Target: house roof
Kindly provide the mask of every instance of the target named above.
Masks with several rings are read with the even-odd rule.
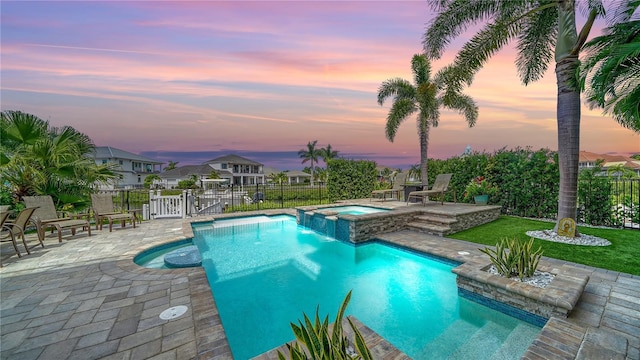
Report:
[[[296,170],[290,170],[288,171],[284,171],[284,173],[289,177],[309,177],[312,176],[308,173],[302,171]],[[263,171],[266,177],[272,174],[277,174],[283,171],[276,168],[270,167],[265,167],[264,166]]]
[[[312,176],[308,173],[302,171],[296,170],[292,170],[287,172],[286,173],[288,177],[310,177]]]
[[[133,160],[151,164],[163,164],[163,161],[158,161],[147,157],[136,154],[112,147],[108,146],[95,146],[95,159],[122,159]]]
[[[585,151],[580,151],[579,156],[579,163],[590,162],[594,162],[594,163],[598,160],[604,160],[603,167],[606,168],[611,167],[618,166],[622,165],[623,167],[636,170],[640,170],[640,161],[627,157],[620,155],[599,154]]]
[[[159,174],[159,178],[180,178],[187,177],[191,175],[209,175],[214,170],[211,166],[207,165],[186,165],[169,170]]]
[[[233,154],[222,156],[205,162],[202,164],[221,163],[227,163],[243,165],[264,165],[255,161]]]
[[[605,161],[605,162],[609,162],[632,161],[633,159],[624,156],[618,155],[600,154],[584,151],[579,151],[579,162],[594,162],[601,159]]]

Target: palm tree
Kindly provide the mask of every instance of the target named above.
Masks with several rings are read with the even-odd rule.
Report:
[[[640,8],[640,0],[621,1],[612,20],[613,24],[604,29],[604,35],[595,38],[584,45],[588,56],[582,61],[581,72],[581,84],[591,108],[599,107],[604,109],[604,113],[613,115],[614,119],[623,126],[640,133],[640,75],[640,19],[632,20],[633,13]]]
[[[53,128],[45,121],[33,115],[17,111],[5,111],[1,113],[0,154],[0,173],[3,179],[9,183],[17,200],[27,195],[50,194],[58,204],[88,205],[88,195],[96,184],[105,183],[113,180],[118,176],[113,172],[114,164],[97,165],[93,157],[94,145],[89,137],[71,127]]]
[[[323,160],[326,165],[329,160],[337,158],[338,156],[339,151],[335,150],[333,150],[331,144],[328,144],[326,148],[321,148],[319,151],[319,155]]]
[[[286,173],[281,171],[277,173],[273,173],[268,176],[270,180],[274,183],[278,185],[280,185],[288,183],[289,179]]]
[[[542,77],[554,58],[557,83],[557,108],[558,152],[560,175],[557,230],[559,221],[564,218],[576,220],[580,121],[580,92],[577,78],[579,63],[578,57],[596,18],[604,13],[601,0],[594,0],[585,2],[590,14],[578,35],[575,16],[576,5],[575,0],[530,1],[526,0],[464,2],[453,0],[431,0],[432,7],[439,12],[425,32],[423,43],[426,54],[432,59],[440,58],[447,44],[469,27],[480,25],[484,26],[462,48],[455,58],[450,79],[458,88],[464,84],[470,84],[475,74],[491,56],[496,53],[512,40],[517,40],[517,54],[516,65],[522,82],[526,85]]]
[[[179,161],[176,162],[172,161],[168,161],[168,163],[164,170],[165,171],[172,170],[176,168]]]
[[[310,171],[311,173],[310,184],[313,188],[314,184],[314,169],[319,157],[321,156],[320,149],[316,149],[317,140],[312,141],[308,142],[306,149],[302,149],[298,151],[298,156],[302,159],[302,163],[310,162]]]
[[[323,174],[324,177],[323,182],[327,183],[326,182],[328,179],[328,175],[329,169],[328,162],[333,159],[337,158],[338,156],[339,151],[335,150],[332,149],[331,144],[328,144],[326,148],[321,148],[320,151],[320,156],[323,160],[326,165],[326,169],[325,174]]]
[[[415,54],[411,61],[415,86],[406,80],[399,78],[388,79],[381,84],[378,93],[378,102],[381,106],[388,97],[394,96],[394,102],[387,116],[386,131],[386,136],[389,141],[393,142],[399,126],[405,120],[411,115],[417,112],[417,125],[420,142],[421,176],[423,188],[428,186],[427,166],[428,152],[428,142],[430,127],[438,127],[441,107],[457,110],[463,114],[470,127],[474,125],[478,114],[477,106],[470,97],[462,94],[457,90],[449,87],[445,92],[445,81],[448,69],[441,70],[431,78],[431,65],[424,54]]]

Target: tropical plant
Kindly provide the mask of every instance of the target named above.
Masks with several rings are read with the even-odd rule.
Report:
[[[576,219],[580,122],[580,90],[578,84],[579,55],[596,18],[605,13],[601,0],[585,1],[588,17],[579,34],[576,27],[576,0],[532,1],[528,0],[490,1],[431,0],[430,4],[438,13],[426,31],[423,40],[424,51],[430,59],[440,58],[448,44],[468,28],[478,25],[483,26],[462,48],[456,57],[449,73],[448,81],[454,89],[459,89],[464,85],[470,85],[474,76],[491,57],[511,41],[516,39],[518,52],[516,63],[521,80],[525,85],[542,78],[549,64],[554,60],[557,83],[557,106],[558,152],[560,175],[559,202],[556,226],[561,218]]]
[[[610,25],[603,30],[603,35],[594,38],[584,45],[587,56],[583,59],[580,74],[580,83],[591,108],[598,107],[603,109],[605,114],[610,114],[621,125],[640,133],[640,75],[640,20],[640,16],[632,16],[640,7],[640,0],[619,1],[610,20]]]
[[[319,149],[319,157],[321,157],[325,163],[326,164],[329,160],[334,159],[338,157],[339,151],[335,150],[333,150],[331,144],[328,144],[327,147],[326,147]]]
[[[310,184],[313,188],[314,184],[315,165],[318,161],[318,159],[321,155],[320,149],[316,148],[317,140],[312,141],[308,142],[306,149],[302,149],[298,151],[298,155],[302,160],[302,164],[307,163],[305,162],[310,162],[310,172],[311,176],[310,180]]]
[[[162,179],[156,174],[152,174],[145,177],[143,185],[145,189],[150,189],[155,181],[159,181]]]
[[[494,267],[498,273],[504,277],[509,278],[513,276],[517,276],[522,280],[526,277],[530,277],[534,275],[540,260],[543,252],[541,247],[534,251],[533,246],[534,239],[532,238],[527,242],[521,242],[515,238],[510,240],[505,238],[496,243],[495,250],[488,247],[479,250],[488,255]]]
[[[188,179],[186,179],[178,181],[177,187],[175,188],[180,189],[193,189],[198,188],[197,184],[198,180],[198,176],[194,174],[191,174]]]
[[[478,115],[478,109],[474,101],[468,96],[463,94],[457,89],[450,87],[445,91],[446,71],[442,70],[438,72],[431,79],[431,65],[425,55],[415,54],[412,59],[411,64],[414,77],[414,85],[405,79],[395,78],[384,81],[378,89],[378,105],[383,105],[387,98],[393,96],[394,100],[387,116],[386,129],[385,133],[388,140],[393,143],[400,124],[413,114],[417,112],[417,125],[420,144],[420,156],[421,180],[423,186],[428,186],[428,171],[427,167],[429,134],[430,128],[438,126],[440,115],[440,107],[457,110],[464,115],[467,122],[470,127],[474,125]]]
[[[48,122],[41,119],[36,116],[18,111],[3,111],[0,120],[0,173],[4,181],[10,185],[16,202],[26,195],[51,195],[58,207],[69,203],[78,208],[88,205],[88,197],[94,186],[116,180],[119,176],[114,173],[115,164],[96,164],[93,155],[95,147],[89,137],[68,126],[60,128],[50,127]]]
[[[355,353],[351,347],[348,339],[344,333],[342,324],[345,311],[351,298],[351,291],[349,291],[342,303],[337,314],[331,330],[330,328],[327,315],[322,322],[319,316],[319,306],[316,310],[314,322],[303,312],[303,320],[298,320],[298,324],[291,323],[291,327],[297,340],[291,344],[286,344],[288,350],[290,359],[338,360],[345,359],[357,360],[355,359],[372,360],[373,356],[365,343],[364,338],[358,329],[348,316],[347,320],[354,333]],[[287,358],[278,350],[278,359],[284,360]]]
[[[326,168],[316,167],[315,174],[315,179],[322,183],[326,183],[328,180],[328,168]]]
[[[496,185],[486,180],[484,176],[479,176],[472,179],[466,186],[465,191],[464,197],[465,201],[474,199],[475,196],[483,195],[487,195],[492,196],[498,193],[498,189]]]
[[[178,165],[179,161],[173,162],[175,161],[168,161],[168,163],[166,167],[165,166],[164,171],[172,170],[177,168],[177,163]]]
[[[276,173],[272,173],[267,177],[274,183],[280,185],[288,183],[288,177],[286,173],[284,172],[280,172]]]

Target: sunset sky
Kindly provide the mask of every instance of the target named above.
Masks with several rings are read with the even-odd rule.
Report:
[[[180,161],[180,165],[197,164],[224,154],[235,153],[283,170],[303,168],[296,152],[315,139],[320,147],[329,144],[345,158],[374,160],[379,164],[404,168],[419,162],[419,147],[414,117],[403,123],[393,144],[385,138],[384,129],[391,99],[382,107],[376,103],[377,88],[385,79],[400,77],[411,80],[410,62],[412,55],[422,51],[421,38],[432,16],[425,1],[195,1],[1,1],[1,110],[19,110],[39,116],[54,126],[69,125],[87,134],[98,146],[111,146],[162,161]],[[466,91],[478,104],[481,112],[476,126],[470,129],[458,113],[442,110],[439,127],[431,130],[428,157],[442,159],[461,154],[468,144],[475,151],[492,151],[505,147],[557,148],[555,75],[551,64],[544,79],[525,88],[517,77],[512,47],[493,57]],[[613,119],[583,105],[581,150],[629,155],[640,152],[640,136],[620,126]],[[432,63],[435,71],[450,62],[466,36],[451,45],[443,59]],[[602,21],[592,31],[592,36],[601,35]]]

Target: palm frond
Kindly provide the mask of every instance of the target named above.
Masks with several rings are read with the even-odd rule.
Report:
[[[495,15],[505,3],[512,3],[516,1],[483,1],[454,0],[450,1],[431,1],[430,6],[439,13],[430,23],[427,30],[424,35],[422,42],[425,54],[431,59],[436,59],[440,58],[445,48],[450,42],[454,38],[458,36],[470,26],[481,20],[489,19]]]
[[[463,47],[454,60],[454,66],[463,72],[470,74],[476,74],[491,56],[503,48],[509,41],[517,36],[522,27],[521,22],[498,21],[500,22],[490,23],[472,37]]]
[[[383,105],[385,100],[393,95],[397,99],[410,99],[415,97],[415,90],[411,83],[404,79],[400,78],[394,78],[386,80],[382,83],[378,90],[378,104]]]
[[[465,117],[465,119],[470,127],[474,126],[477,120],[478,114],[478,107],[474,100],[470,96],[463,94],[448,92],[442,98],[444,106],[448,108],[456,110]]]
[[[391,142],[393,142],[398,129],[400,124],[405,120],[412,114],[417,110],[417,108],[414,102],[408,99],[397,99],[394,103],[388,114],[386,128],[385,132],[387,139]]]
[[[613,17],[621,21],[604,29],[603,34],[586,43],[584,48],[586,55],[582,62],[579,75],[581,89],[583,89],[587,102],[591,108],[598,107],[602,108],[605,114],[611,114],[619,124],[640,133],[640,79],[638,75],[640,71],[640,20],[631,20],[634,12],[640,9],[640,0],[631,0],[620,4],[619,8],[615,9]]]
[[[414,76],[414,83],[418,86],[425,83],[429,82],[431,74],[431,67],[430,63],[426,57],[421,55],[417,54],[413,56],[411,63],[412,69]]]
[[[519,36],[517,48],[518,52],[516,63],[519,75],[522,82],[526,85],[541,78],[544,74],[554,55],[554,47],[557,37],[557,7],[549,7],[533,13],[530,16],[523,19],[523,30]]]

